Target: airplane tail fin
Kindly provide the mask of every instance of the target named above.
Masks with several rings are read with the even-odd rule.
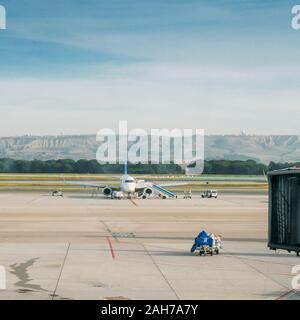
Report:
[[[124,174],[127,175],[128,174],[128,170],[127,163],[125,163],[124,166]]]

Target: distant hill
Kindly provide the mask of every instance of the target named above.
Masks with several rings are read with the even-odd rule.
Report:
[[[210,135],[205,137],[205,156],[206,160],[215,159],[240,160],[252,159],[264,163],[269,163],[270,161],[281,162],[291,162],[300,161],[300,136],[292,135],[277,136],[247,135]],[[38,136],[6,137],[0,138],[0,158],[7,157],[17,159],[31,160],[36,159],[41,160],[70,158],[75,160],[82,159],[95,159],[96,150],[100,146],[94,135],[71,135],[69,136]]]
[[[263,163],[269,163],[270,161],[279,162],[295,162],[300,160],[300,136],[292,135],[281,135],[263,136],[242,135],[238,136],[230,135],[219,136],[216,135],[212,136],[207,136],[205,140],[205,154],[206,159],[216,159],[239,160],[253,159]]]

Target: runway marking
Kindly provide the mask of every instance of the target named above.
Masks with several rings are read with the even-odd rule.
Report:
[[[104,226],[107,231],[107,232],[111,234],[112,232],[106,223],[102,220],[99,221],[104,225]]]
[[[139,206],[137,204],[133,199],[129,198],[127,199],[135,206]]]
[[[175,290],[172,286],[171,284],[160,268],[158,264],[157,264],[155,260],[146,247],[143,243],[137,242],[139,244],[143,247],[145,251],[150,258],[152,262],[162,276],[169,287],[176,297],[178,301],[180,298]]]
[[[274,279],[249,263],[246,262],[247,258],[245,259],[241,257],[237,256],[229,255],[226,255],[231,257],[237,260],[241,262],[247,266],[263,276],[264,277],[269,280],[286,289],[286,290],[290,290],[290,289],[278,281]],[[225,253],[227,251],[223,249]],[[269,263],[272,264],[272,262]]]
[[[52,299],[53,301],[56,296],[56,293],[61,277],[66,261],[70,248],[71,243],[68,243],[67,251],[66,252],[62,265],[58,279],[56,285],[55,289],[52,295]]]
[[[115,260],[115,255],[111,239],[108,237],[107,236],[108,245],[109,243],[110,250],[113,260]]]
[[[106,223],[102,220],[100,220],[100,221],[103,225],[108,233],[115,239],[115,241],[119,242],[119,240],[117,236],[113,233]]]
[[[286,298],[286,299],[290,298],[290,296],[296,293],[297,293],[297,291],[293,289],[291,290],[289,290],[281,295],[274,300],[282,300]]]

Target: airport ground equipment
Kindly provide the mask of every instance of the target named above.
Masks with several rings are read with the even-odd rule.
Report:
[[[216,198],[218,197],[218,193],[217,190],[207,190],[203,192],[202,192],[201,196],[203,197],[201,198]]]
[[[164,199],[169,198],[175,198],[177,197],[176,194],[166,189],[159,185],[153,184],[152,187],[158,195]]]
[[[113,191],[111,195],[111,198],[114,199],[118,199],[120,200],[124,198],[124,195],[122,191]]]
[[[217,190],[208,190],[204,192],[203,191],[202,196],[203,198],[207,197],[208,198],[216,198],[218,197],[218,193]]]
[[[290,252],[294,251],[299,257],[300,247],[300,168],[288,168],[269,172],[268,171],[269,194],[269,205],[268,238],[268,246],[271,250],[282,249]]]
[[[52,196],[58,196],[63,197],[63,191],[59,190],[55,190],[53,191],[52,192]]]
[[[204,255],[208,255],[219,254],[222,244],[221,237],[219,236],[215,236],[215,235],[211,233],[207,233],[207,232],[203,230],[199,234],[195,239],[194,243],[191,249],[192,253],[198,250],[199,250],[199,254],[200,256]]]
[[[192,199],[192,191],[190,190],[188,191],[184,191],[184,193],[183,198],[186,199]]]

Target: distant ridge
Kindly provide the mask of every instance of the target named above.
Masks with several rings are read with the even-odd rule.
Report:
[[[296,135],[209,135],[205,137],[205,156],[206,160],[215,159],[240,160],[252,159],[264,163],[269,163],[270,161],[279,162],[293,162],[300,161],[300,136]],[[58,159],[68,158],[76,160],[81,159],[95,159],[96,150],[99,146],[95,135],[63,135],[59,136],[36,136],[6,137],[0,138],[0,158],[6,157],[16,159],[31,160],[35,159],[40,160]]]

